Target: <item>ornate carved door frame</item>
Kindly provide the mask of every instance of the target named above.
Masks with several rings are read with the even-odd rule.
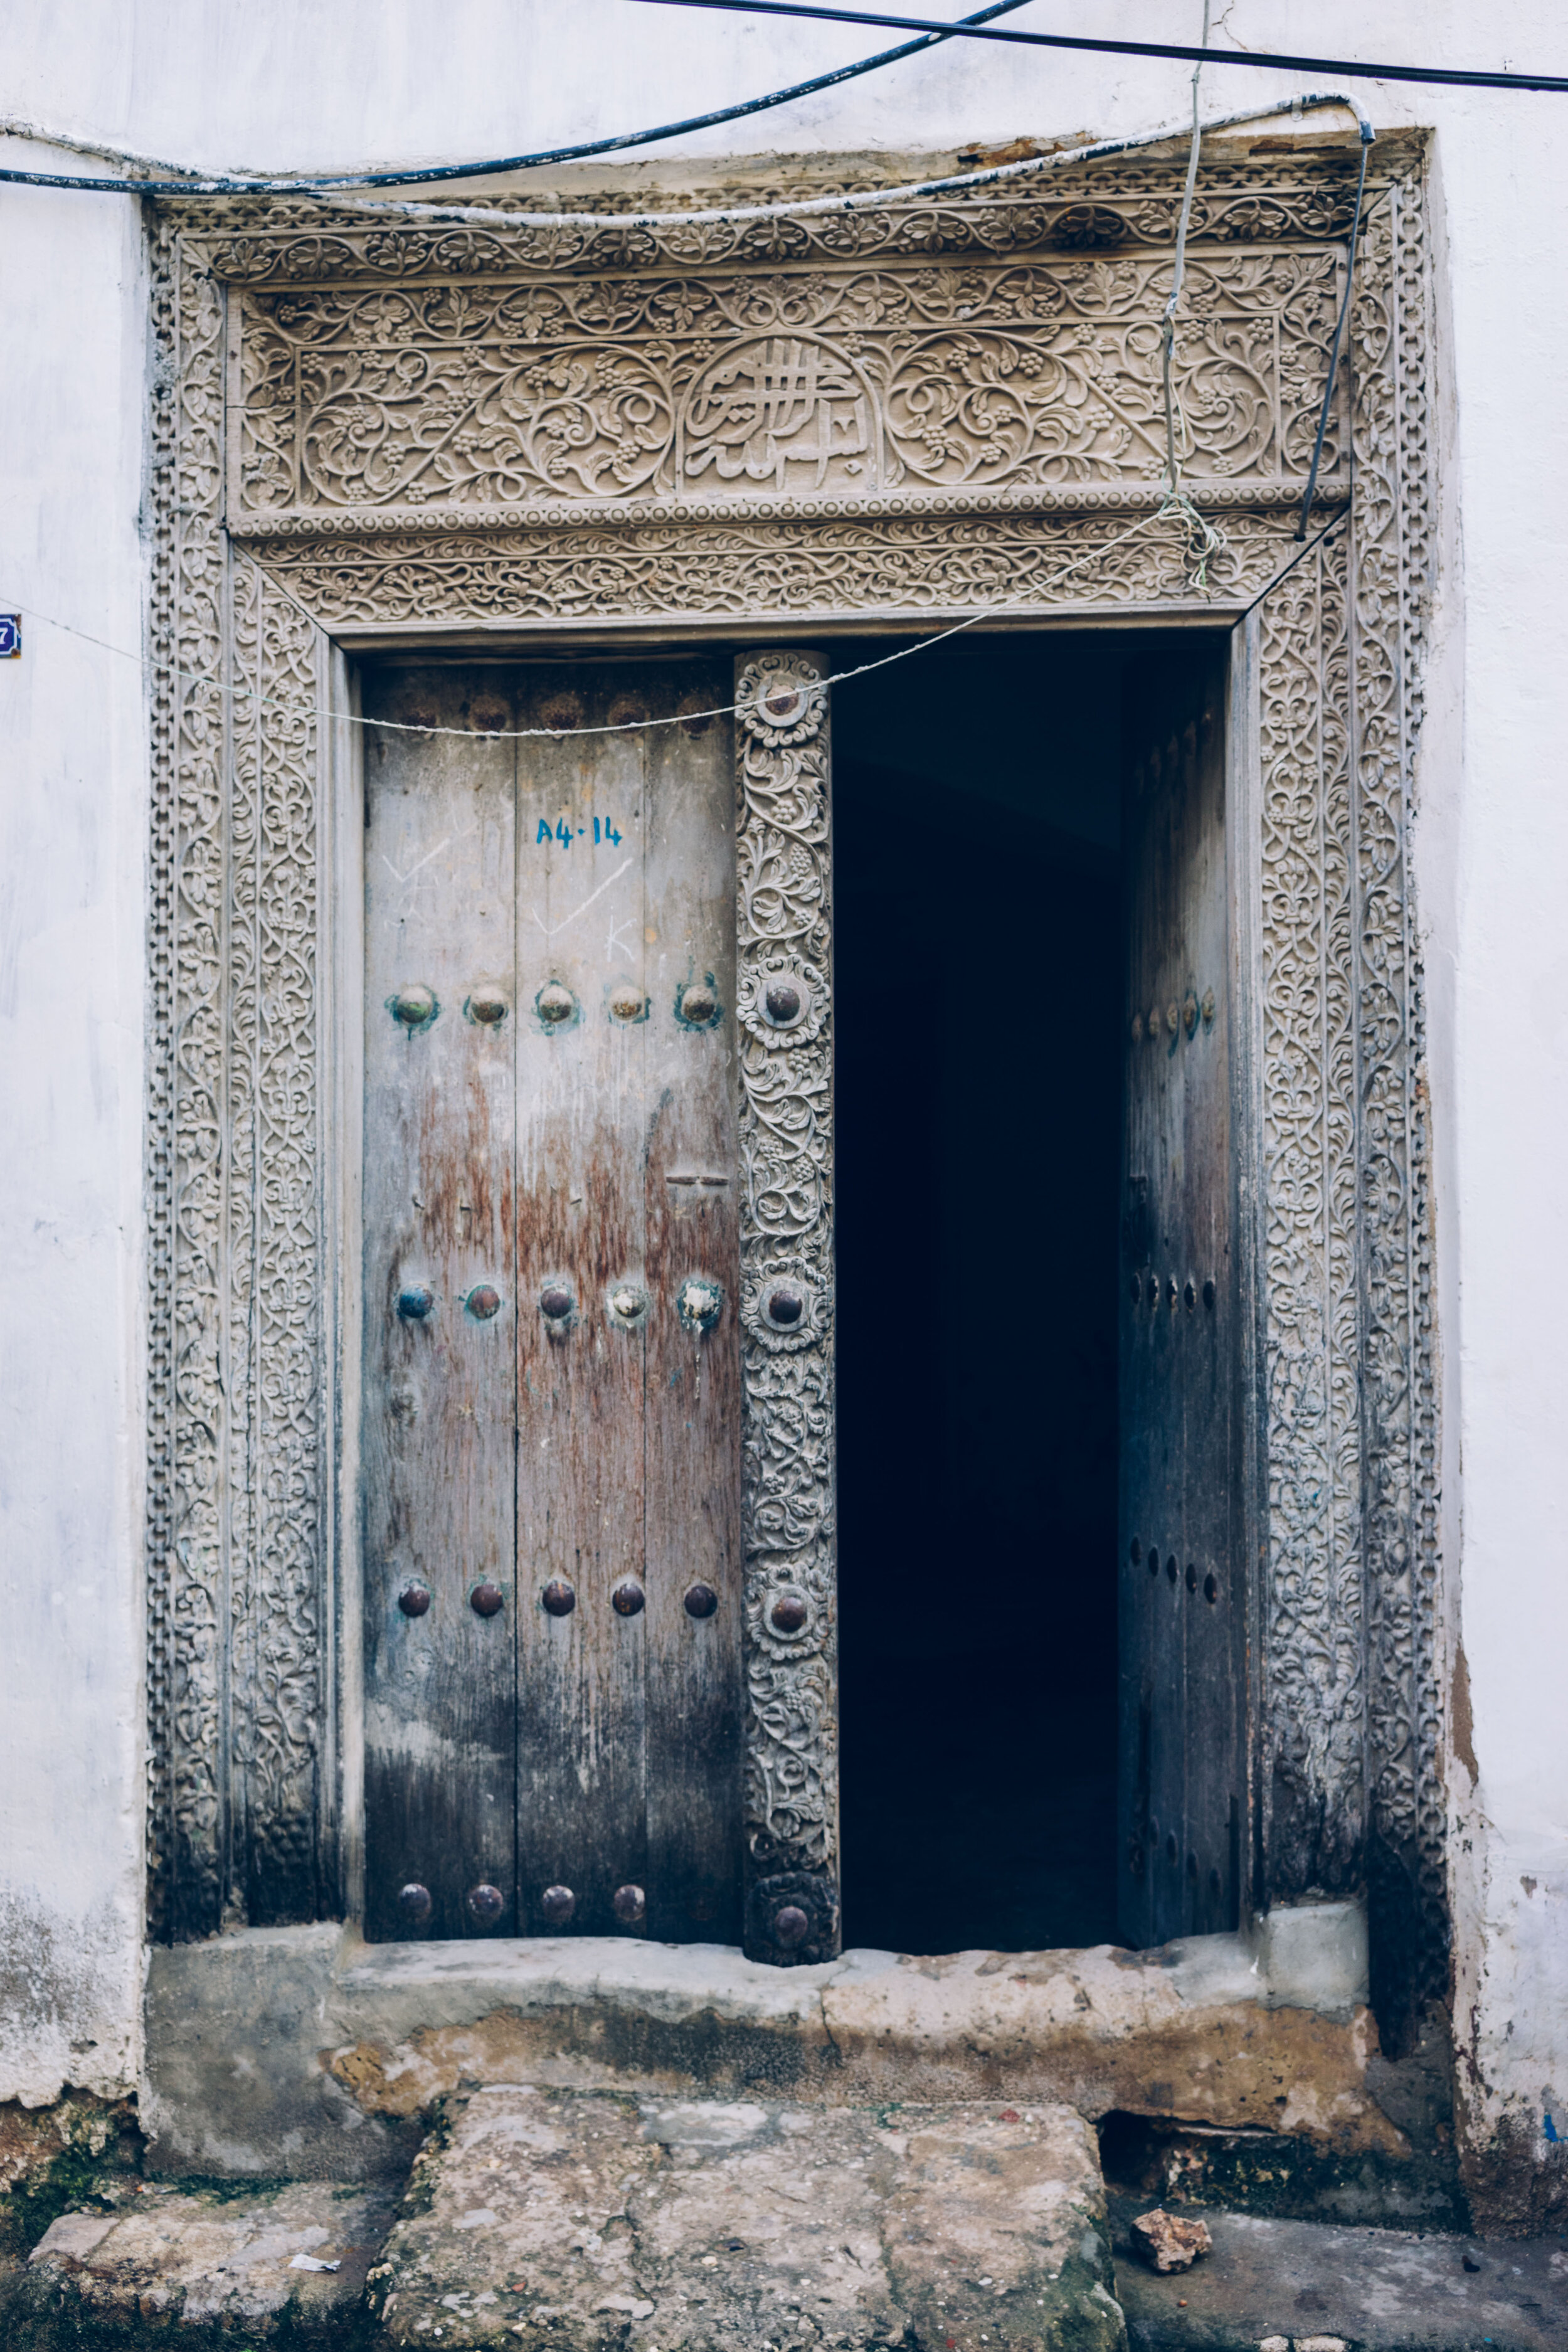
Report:
[[[1445,1956],[1436,1423],[1419,980],[1405,854],[1432,542],[1426,427],[1430,300],[1420,148],[1385,141],[1374,151],[1347,356],[1315,521],[1351,520],[1301,552],[1291,539],[1347,250],[1353,153],[1211,160],[1199,179],[1179,362],[1192,493],[1227,540],[1201,583],[1178,531],[1135,526],[1158,506],[1157,320],[1167,283],[1182,162],[1154,155],[1079,167],[993,197],[697,228],[437,226],[252,199],[161,205],[154,215],[153,1034],[150,1054],[150,1847],[153,1932],[174,1938],[352,1908],[358,1868],[351,1527],[353,1301],[340,1247],[358,1144],[336,982],[356,960],[351,655],[369,646],[697,636],[819,649],[846,626],[922,627],[984,610],[1012,623],[1233,625],[1232,803],[1258,1291],[1250,1900],[1368,1887],[1382,2017],[1441,1987]],[[775,1687],[754,1719],[752,1833],[773,1869],[832,1873],[831,1694],[761,1639]],[[829,1528],[812,1450],[825,1398],[799,1390],[747,1456],[757,1559],[797,1568]],[[754,856],[766,866],[791,787],[780,765],[755,807]],[[826,1125],[797,1050],[791,1115]],[[805,890],[826,886],[820,844],[800,843]],[[742,730],[764,764],[797,751]],[[757,1362],[805,1364],[771,1336]],[[827,1261],[808,1275],[826,1328]],[[825,937],[791,947],[820,973]]]

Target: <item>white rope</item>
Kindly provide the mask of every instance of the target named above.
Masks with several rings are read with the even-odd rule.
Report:
[[[993,187],[1165,143],[1190,131],[1185,120],[1127,138],[1103,141],[971,172],[867,190],[754,205],[633,213],[510,210],[480,204],[449,205],[322,193],[310,198],[327,209],[378,217],[391,216],[457,226],[548,229],[566,227],[631,230],[729,225],[850,213]],[[1302,94],[1291,100],[1211,118],[1201,128],[1210,134],[1244,123],[1268,121],[1325,106],[1340,105],[1364,121],[1355,100],[1338,91]]]
[[[645,228],[742,223],[856,210],[1002,185],[1020,178],[1166,143],[1187,131],[1186,121],[1141,133],[956,174],[816,198],[789,199],[751,205],[643,213],[504,210],[486,204],[435,204],[410,199],[380,199],[273,178],[235,179],[219,187],[192,173],[189,186],[160,187],[160,196],[222,201],[229,197],[267,197],[350,208],[371,217],[390,216],[458,225],[524,227]],[[132,171],[179,175],[182,167],[55,130],[23,117],[0,115],[0,133],[92,155]],[[1341,106],[1355,115],[1364,139],[1372,132],[1356,98],[1341,90],[1313,92],[1209,119],[1205,132],[1299,114],[1325,106]],[[143,184],[120,191],[105,182],[104,193],[148,194]],[[10,176],[49,185],[49,175],[26,173]],[[481,178],[490,167],[476,163],[471,175]],[[933,36],[945,37],[951,27],[933,27]],[[418,166],[409,166],[409,179],[418,178]]]
[[[507,730],[479,730],[402,722],[327,709],[318,713],[323,724],[344,724],[412,735],[457,737],[468,741],[549,740],[621,734],[731,716],[741,706],[733,702],[705,709],[595,726]],[[280,697],[134,653],[13,600],[9,609],[176,680],[243,700],[255,707],[297,709],[303,697]],[[823,691],[909,658],[994,619],[1017,616],[1016,606],[998,605],[983,609],[905,647],[819,680],[818,690]],[[1138,519],[1129,529],[1078,554],[1037,586],[1036,593],[1052,589],[1073,573],[1170,519],[1187,525],[1170,502]],[[294,594],[248,558],[267,586],[280,590],[314,625],[321,625]]]
[[[1177,226],[1172,287],[1163,316],[1161,334],[1163,383],[1166,431],[1165,510],[1180,518],[1188,534],[1188,561],[1196,585],[1206,589],[1208,565],[1226,544],[1223,532],[1201,515],[1181,486],[1181,456],[1193,447],[1192,435],[1173,383],[1176,335],[1175,321],[1184,282],[1185,248],[1194,197],[1204,128],[1199,117],[1199,85],[1204,64],[1200,58],[1193,71],[1191,138],[1183,203]],[[1200,47],[1208,47],[1211,0],[1204,0]]]

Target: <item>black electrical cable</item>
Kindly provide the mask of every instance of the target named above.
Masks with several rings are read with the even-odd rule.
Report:
[[[1527,75],[1331,59],[1321,57],[1047,34],[966,24],[962,21],[944,28],[955,37],[1065,50],[1233,66],[1279,68],[1399,82],[1514,91],[1568,92],[1568,76]],[[836,23],[870,28],[933,29],[927,18],[805,4],[805,0],[644,0],[644,5],[664,5]]]
[[[564,163],[668,140],[784,106],[908,58],[952,37],[964,26],[976,26],[1026,5],[1026,0],[995,0],[953,25],[926,27],[917,38],[850,65],[753,100],[651,129],[530,154],[419,169],[301,178],[190,175],[174,179],[138,179],[57,174],[17,169],[0,169],[0,182],[36,186],[142,195],[258,194],[298,195],[332,191],[422,184]]]

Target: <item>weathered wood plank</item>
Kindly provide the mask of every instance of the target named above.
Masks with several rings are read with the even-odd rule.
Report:
[[[1124,837],[1128,888],[1121,1379],[1121,1767],[1119,1880],[1122,1934],[1135,1945],[1235,1926],[1239,1907],[1242,1819],[1245,1605],[1237,1549],[1239,1460],[1233,1357],[1238,1323],[1231,1213],[1223,656],[1197,645],[1130,670],[1125,702]]]
[[[643,1174],[647,1038],[653,1015],[641,982],[647,825],[645,737],[636,732],[520,743],[518,764],[518,952],[521,1000],[518,1034],[519,1440],[517,1464],[520,1614],[518,1815],[525,1931],[601,1934],[644,1929],[645,1914],[622,1889],[646,1890],[645,1348],[647,1315]],[[520,672],[518,725],[594,726],[638,715],[639,696],[615,667],[595,665]]]
[[[742,1565],[740,1554],[740,1259],[737,1185],[733,781],[731,723],[700,721],[649,735],[647,968],[653,1005],[647,1034],[647,1199],[648,1285],[655,1303],[648,1333],[647,1514],[649,1916],[652,1932],[664,1939],[739,1942],[741,1931],[742,1796]],[[727,672],[705,667],[656,678],[659,707],[721,705],[729,698]],[[692,1313],[691,1285],[719,1300],[715,1315]]]
[[[506,744],[367,731],[363,1477],[366,1726],[366,1934],[374,1938],[515,1931],[512,1461],[515,1428],[513,1213],[513,798],[511,750]],[[369,673],[366,713],[456,728],[502,724],[486,672],[429,669]],[[476,1612],[470,1596],[487,1583],[503,1597],[493,1615]],[[429,1908],[401,1891],[427,1889]]]

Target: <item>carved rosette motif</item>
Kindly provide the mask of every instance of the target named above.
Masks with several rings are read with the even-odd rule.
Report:
[[[837,1791],[836,1608],[833,1439],[831,1033],[828,712],[821,661],[794,649],[753,655],[736,666],[737,985],[742,1015],[740,1135],[743,1399],[742,1537],[745,1555],[747,1945],[756,1958],[823,1958],[837,1948]],[[769,1889],[815,1923],[794,1953],[772,1933]],[[802,1910],[799,1874],[819,1881],[817,1896]],[[784,1026],[769,1020],[769,1001],[785,1015]]]
[[[1181,196],[1180,160],[1111,158],[1005,194],[763,222],[391,225],[284,201],[188,201],[154,215],[153,1042],[149,1083],[151,1843],[155,1933],[206,1934],[228,1916],[307,1916],[342,1903],[319,1858],[336,1800],[320,1764],[331,1616],[316,971],[325,631],[676,623],[788,627],[997,611],[1229,619],[1259,596],[1262,709],[1261,1008],[1268,1520],[1258,1739],[1266,1900],[1371,1878],[1375,1952],[1404,1951],[1405,2001],[1441,1987],[1445,1924],[1435,1395],[1420,982],[1406,856],[1431,539],[1425,376],[1429,290],[1418,150],[1380,141],[1319,514],[1343,504],[1353,444],[1354,520],[1294,566],[1291,533],[1345,257],[1354,156],[1215,160],[1200,173],[1179,350],[1200,495],[1227,540],[1201,592],[1174,530],[1122,535],[1154,495],[1158,322]],[[830,1028],[826,713],[816,698],[786,727],[768,697],[821,663],[793,649],[743,662],[739,749],[742,1081],[750,1937],[772,1958],[830,1948],[837,1934],[832,1585]]]

